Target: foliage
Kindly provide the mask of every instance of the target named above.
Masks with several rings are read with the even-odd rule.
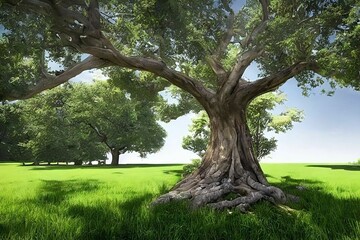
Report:
[[[276,133],[285,132],[292,129],[294,122],[301,122],[303,118],[303,112],[295,108],[288,108],[283,112],[276,114],[270,112],[278,105],[283,104],[286,100],[286,96],[281,93],[268,93],[258,97],[251,102],[247,110],[248,122],[249,129],[252,136],[254,151],[255,154],[259,160],[267,155],[271,152],[276,149],[276,139],[273,137],[269,139],[265,135],[266,132],[270,132],[272,131]]]
[[[359,49],[353,44],[360,39],[359,30],[359,12],[360,6],[358,1],[293,1],[291,4],[283,0],[271,1],[271,8],[276,16],[271,21],[267,30],[262,34],[261,41],[265,41],[267,54],[260,58],[259,62],[264,73],[272,72],[289,65],[295,61],[313,61],[319,64],[320,70],[316,72],[317,76],[312,72],[304,72],[296,77],[305,91],[316,86],[323,84],[326,78],[334,88],[337,83],[341,86],[349,86],[359,90],[359,82],[355,79],[359,79],[359,73],[357,72],[359,59]]]
[[[194,171],[199,167],[201,163],[201,159],[193,159],[190,164],[185,165],[183,168],[183,174],[181,175],[186,176],[190,174]]]
[[[86,167],[60,166],[20,167],[14,164],[1,164],[0,169],[0,215],[0,239],[37,239],[41,240],[60,239],[206,239],[319,239],[357,239],[360,233],[360,213],[358,207],[360,203],[360,184],[358,180],[359,169],[351,169],[352,165],[333,165],[311,166],[300,164],[261,164],[270,176],[269,181],[301,197],[301,201],[286,207],[277,207],[263,202],[251,209],[252,214],[242,214],[237,211],[213,211],[208,208],[190,211],[186,205],[179,203],[149,208],[149,204],[153,198],[173,185],[180,177],[182,165],[131,165],[118,168],[111,168],[91,166]],[[307,187],[303,191],[296,189],[299,185]]]
[[[265,134],[272,131],[276,133],[285,132],[293,128],[293,122],[301,122],[303,115],[302,111],[294,108],[289,108],[277,115],[271,113],[277,105],[283,104],[286,100],[285,94],[279,93],[267,93],[253,100],[247,108],[247,114],[248,124],[252,137],[254,152],[258,160],[259,160],[267,155],[272,151],[276,149],[276,140],[274,137],[270,138],[266,138]],[[190,131],[190,135],[183,137],[183,148],[194,152],[200,156],[203,156],[208,144],[210,135],[209,120],[205,112],[201,112],[198,116],[194,118],[189,130]]]

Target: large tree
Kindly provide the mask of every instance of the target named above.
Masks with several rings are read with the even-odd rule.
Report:
[[[195,207],[207,204],[215,208],[236,207],[243,209],[262,198],[281,203],[286,201],[286,196],[282,190],[269,184],[253,152],[251,138],[246,121],[246,109],[252,99],[264,93],[273,91],[294,76],[304,89],[315,86],[327,79],[333,85],[350,86],[360,90],[359,77],[360,51],[358,45],[360,36],[359,17],[359,0],[338,1],[334,0],[295,1],[277,0],[250,0],[238,10],[238,3],[227,0],[207,0],[203,1],[181,0],[143,0],[125,1],[117,0],[101,1],[65,0],[61,1],[43,0],[6,0],[2,2],[0,19],[5,29],[0,50],[6,64],[2,64],[1,95],[3,99],[27,98],[39,92],[63,83],[87,69],[111,66],[149,72],[166,80],[194,97],[209,115],[211,132],[210,146],[205,154],[200,168],[177,184],[169,193],[160,197],[156,202],[165,202],[175,199],[190,199]],[[244,71],[254,62],[258,64],[262,73],[258,79],[250,81],[244,78]],[[46,63],[50,60],[61,61],[64,66],[63,71],[52,74],[47,71]],[[239,196],[230,202],[222,198],[231,192]],[[79,54],[89,54],[86,59],[79,61]]]

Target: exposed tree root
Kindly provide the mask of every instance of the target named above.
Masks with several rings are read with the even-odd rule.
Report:
[[[157,198],[151,205],[155,205],[173,201],[186,199],[190,200],[192,207],[197,208],[205,205],[220,210],[231,208],[235,208],[243,212],[247,212],[247,211],[251,205],[261,200],[265,200],[275,204],[282,204],[286,202],[287,198],[283,191],[277,187],[264,185],[256,181],[249,176],[244,176],[233,183],[229,179],[225,178],[220,181],[209,183],[201,183],[201,180],[196,182],[195,178],[193,178],[189,181],[182,181],[171,191]],[[294,196],[290,196],[289,200],[294,199]]]

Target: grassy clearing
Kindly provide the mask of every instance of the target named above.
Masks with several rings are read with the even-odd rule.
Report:
[[[101,166],[84,167],[60,166],[23,167],[15,164],[0,164],[0,239],[318,239],[359,239],[360,233],[360,166],[348,165],[267,164],[262,165],[270,181],[291,193],[301,196],[301,202],[289,206],[276,207],[266,203],[257,204],[249,215],[236,212],[217,212],[210,209],[190,210],[185,203],[173,203],[149,209],[148,205],[157,195],[168,190],[180,177],[182,165],[167,165],[153,166],[139,165],[114,168]],[[306,190],[297,189],[298,186],[306,187]]]

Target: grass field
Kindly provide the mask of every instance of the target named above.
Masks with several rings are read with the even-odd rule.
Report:
[[[249,214],[228,211],[220,212],[209,209],[192,210],[184,203],[175,203],[149,208],[149,204],[155,197],[169,189],[180,178],[182,165],[126,165],[115,168],[105,167],[42,166],[38,167],[28,166],[23,167],[16,164],[0,164],[0,239],[154,239],[329,239],[360,239],[360,167],[348,165],[267,164],[263,164],[263,168],[268,177],[269,181],[290,193],[300,196],[302,201],[285,206],[274,206],[268,203],[260,203],[254,206]]]

